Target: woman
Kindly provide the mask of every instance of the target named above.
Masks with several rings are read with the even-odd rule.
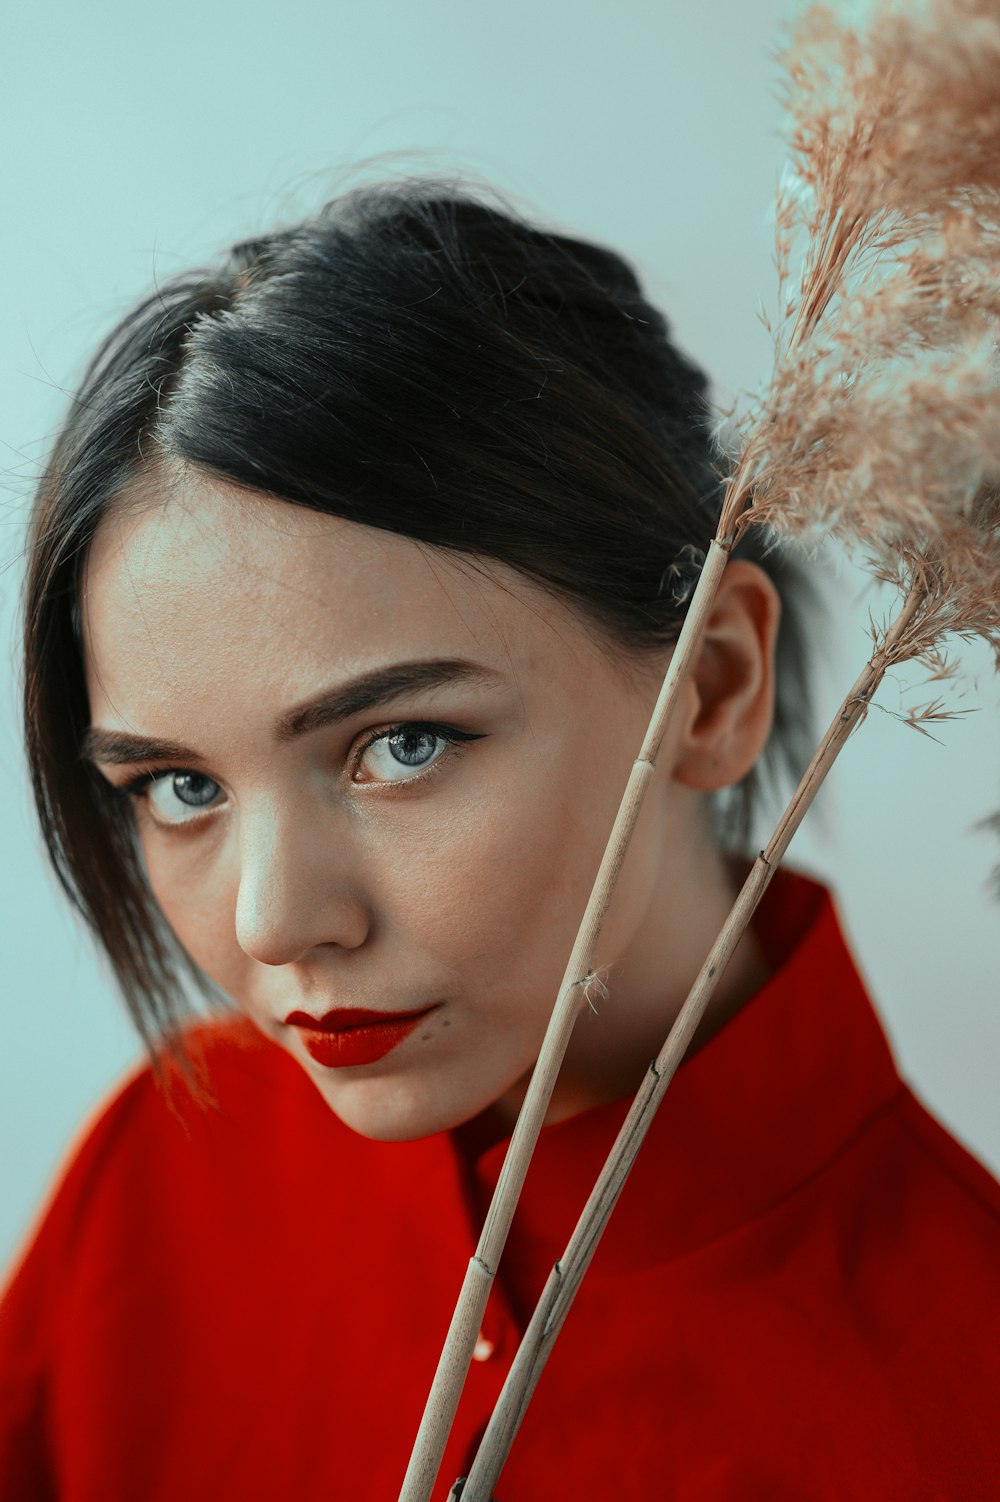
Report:
[[[219,268],[174,279],[120,323],[93,361],[43,480],[33,523],[26,617],[26,726],[38,809],[56,871],[108,953],[153,1060],[115,1096],[75,1156],[6,1295],[0,1324],[0,1492],[6,1498],[391,1498],[397,1494],[441,1343],[628,770],[639,744],[719,497],[703,375],[675,349],[627,264],[606,249],[540,230],[486,199],[420,180],[352,192],[303,225],[236,247]],[[504,1471],[505,1498],[994,1496],[999,1363],[985,1323],[997,1307],[1000,1191],[902,1085],[823,889],[782,872],[729,966],[620,1204]],[[767,759],[797,754],[804,690],[797,630],[767,566],[745,554],[729,566],[630,848],[596,955],[607,993],[582,1007],[479,1342],[438,1485],[441,1498],[467,1467],[533,1303],[624,1114],[732,901],[745,863],[727,853]],[[198,1024],[183,1011],[186,981],[223,1006]]]

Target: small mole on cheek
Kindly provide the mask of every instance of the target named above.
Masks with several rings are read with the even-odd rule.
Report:
[[[442,1027],[446,1027],[450,1026],[450,1019],[442,1019]]]

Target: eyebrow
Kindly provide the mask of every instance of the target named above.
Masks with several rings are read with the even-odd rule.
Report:
[[[277,745],[286,744],[302,736],[381,706],[404,694],[459,683],[475,683],[495,687],[503,681],[499,673],[480,664],[462,659],[442,658],[397,664],[367,672],[286,712],[275,723],[272,734]],[[202,761],[200,754],[176,742],[91,726],[84,734],[80,758],[97,763],[125,765],[141,761]]]

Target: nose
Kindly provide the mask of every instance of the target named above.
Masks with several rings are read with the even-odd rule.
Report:
[[[317,946],[334,944],[344,948],[355,948],[365,942],[370,926],[369,908],[350,872],[349,841],[331,839],[329,830],[306,811],[280,814],[272,808],[240,819],[240,871],[235,920],[237,941],[247,955],[267,965],[285,965],[301,959]]]

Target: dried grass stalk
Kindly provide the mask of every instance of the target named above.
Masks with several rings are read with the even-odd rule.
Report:
[[[658,1108],[722,976],[798,826],[852,732],[862,723],[881,681],[890,667],[917,658],[937,665],[933,677],[953,676],[940,644],[951,635],[987,637],[996,649],[1000,612],[1000,490],[982,492],[964,525],[953,529],[953,550],[942,540],[920,557],[904,547],[899,558],[899,578],[909,581],[902,605],[890,627],[872,627],[874,651],[840,706],[765,849],[761,851],[660,1052],[643,1081],[564,1252],[549,1277],[520,1346],[462,1492],[462,1502],[488,1502],[540,1376]],[[919,730],[927,720],[947,717],[937,701],[911,714],[906,721]]]
[[[822,5],[805,11],[784,54],[795,167],[779,191],[776,258],[783,301],[772,380],[742,422],[737,462],[728,479],[719,532],[722,546],[759,521],[800,543],[833,536],[862,558],[875,577],[901,588],[905,602],[890,628],[875,628],[873,656],[847,696],[745,887],[638,1095],[571,1240],[542,1295],[464,1491],[463,1502],[487,1502],[544,1364],[650,1123],[714,988],[807,807],[891,663],[922,661],[933,680],[954,674],[941,648],[946,638],[987,640],[1000,669],[1000,385],[997,350],[1000,306],[1000,10],[985,0],[938,0],[924,8],[881,6],[864,38]],[[786,293],[793,243],[803,232],[807,241],[797,288]],[[915,729],[946,714],[939,699],[908,716]]]
[[[738,464],[729,479],[724,515],[739,531],[759,520],[800,541],[830,535],[867,559],[879,577],[898,578],[897,552],[955,539],[954,525],[972,517],[983,491],[1000,473],[1000,381],[997,362],[1000,298],[1000,12],[996,0],[908,0],[904,8],[887,2],[874,11],[865,37],[820,5],[803,12],[780,59],[786,73],[785,104],[791,120],[792,163],[778,191],[776,241],[780,315],[774,338],[774,374],[741,422]],[[795,287],[788,276],[795,248],[805,242]]]
[[[675,684],[684,674],[695,652],[719,577],[728,560],[728,552],[713,542],[702,577],[715,582],[711,590],[703,590],[700,604],[692,601],[641,748],[633,767],[613,826],[518,1119],[476,1251],[470,1261],[431,1388],[400,1495],[400,1502],[427,1502],[433,1488],[472,1357],[485,1308],[523,1183],[565,1051],[590,981],[595,947],[676,699]]]
[[[776,257],[781,297],[772,380],[740,423],[736,465],[727,477],[720,521],[592,893],[490,1211],[452,1323],[401,1494],[401,1502],[428,1502],[493,1278],[592,963],[593,952],[658,747],[733,546],[746,527],[762,522],[800,544],[831,536],[861,555],[875,576],[901,585],[907,602],[891,631],[878,633],[868,675],[890,659],[919,658],[939,678],[943,636],[983,636],[1000,659],[1000,528],[996,502],[1000,465],[1000,386],[996,361],[1000,298],[996,268],[1000,237],[1000,17],[995,0],[908,0],[905,10],[883,2],[864,36],[820,5],[803,13],[784,52],[793,167],[779,190]],[[789,291],[789,268],[800,236],[806,242],[797,284]],[[829,736],[813,777],[836,754]],[[838,748],[857,719],[840,720]],[[941,710],[933,706],[912,716],[915,726]],[[677,1038],[689,1036],[700,1000]],[[465,1490],[466,1502],[489,1493]]]
[[[532,1395],[654,1117],[723,974],[795,832],[851,733],[864,720],[873,696],[888,669],[912,656],[924,639],[922,622],[935,607],[933,582],[923,575],[914,579],[893,625],[879,635],[874,652],[839,708],[765,849],[761,851],[663,1046],[644,1079],[565,1250],[549,1276],[520,1345],[462,1492],[462,1502],[489,1502]]]

